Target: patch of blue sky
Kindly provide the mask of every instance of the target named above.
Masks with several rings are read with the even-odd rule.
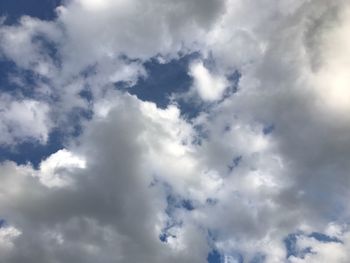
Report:
[[[269,125],[267,125],[263,127],[263,134],[266,135],[271,134],[275,129],[275,125],[271,124]]]
[[[181,98],[181,94],[188,92],[193,82],[192,78],[188,73],[189,64],[196,59],[200,58],[200,54],[196,53],[192,53],[165,63],[160,63],[158,59],[154,58],[144,64],[144,66],[147,72],[147,77],[141,78],[134,86],[127,88],[127,92],[137,96],[140,100],[154,102],[159,108],[166,108],[169,104],[174,102],[178,105],[182,115],[188,119],[195,117],[202,111],[205,111],[207,106],[193,98],[189,98],[185,99]],[[231,86],[227,90],[224,96],[224,98],[230,94],[237,91],[237,85],[240,78],[240,73],[236,71],[227,77],[230,79]],[[174,98],[173,94],[180,95],[179,97]],[[117,86],[123,86],[122,83],[118,83]]]
[[[295,234],[295,233],[293,234],[289,234],[284,240],[284,242],[287,252],[286,258],[289,258],[290,256],[294,256],[298,255],[299,252],[297,246],[297,239],[300,234]]]
[[[167,197],[167,205],[166,212],[170,217],[176,209],[183,209],[189,211],[191,211],[195,209],[195,207],[192,200],[187,199],[183,199],[180,197],[169,194]]]
[[[244,258],[241,253],[235,251],[231,253],[224,253],[220,251],[220,250],[216,248],[215,243],[217,241],[218,233],[216,230],[209,229],[207,230],[208,236],[208,243],[209,245],[212,249],[209,253],[207,257],[207,262],[210,263],[239,263],[248,262]],[[249,263],[264,263],[265,261],[265,255],[261,253],[256,253],[254,257],[249,261]]]
[[[33,140],[27,140],[23,142],[13,146],[0,145],[0,162],[8,160],[15,162],[20,165],[30,163],[36,168],[38,168],[41,161],[53,153],[57,152],[59,149],[63,148],[63,137],[64,137],[62,133],[58,131],[53,131],[49,136],[48,142],[46,144],[42,144],[37,141]]]
[[[77,136],[82,133],[81,120],[91,118],[92,114],[90,110],[75,108],[67,117],[70,129],[63,129],[59,127],[49,134],[49,138],[46,144],[43,144],[36,140],[29,138],[22,141],[18,141],[15,145],[0,145],[0,161],[10,160],[20,164],[32,163],[34,167],[38,167],[41,161],[50,155],[63,147],[65,137],[70,136]],[[0,94],[7,94],[19,100],[26,99],[44,100],[46,102],[51,103],[57,101],[58,97],[53,93],[52,95],[45,97],[41,94],[36,93],[36,88],[41,82],[50,85],[49,80],[48,80],[36,74],[29,70],[25,70],[17,67],[15,63],[4,58],[0,58]],[[92,100],[88,89],[84,89],[79,95],[88,101]],[[53,45],[49,43],[45,43],[46,49],[54,50],[55,49]],[[44,41],[42,38],[40,41]]]
[[[39,83],[49,84],[47,79],[34,73],[29,70],[25,70],[17,67],[15,63],[1,56],[0,61],[0,93],[7,94],[19,99],[26,98],[36,98],[35,86]],[[0,145],[0,161],[11,160],[19,164],[25,164],[30,162],[36,167],[39,165],[40,161],[62,147],[62,138],[63,136],[61,132],[56,131],[50,134],[48,142],[44,145],[34,140],[29,140],[21,142],[14,146],[10,146]],[[53,20],[56,16],[55,9],[61,2],[61,0],[2,0],[0,3],[0,16],[5,17],[4,23],[8,25],[17,23],[19,18],[25,15],[38,18],[44,20]],[[54,45],[50,43],[44,38],[38,35],[32,40],[41,46],[49,56],[53,58],[53,61],[58,61],[57,51]]]
[[[190,63],[194,60],[200,58],[200,54],[196,53],[192,53],[170,61],[166,63],[161,63],[156,59],[152,59],[144,64],[148,76],[140,79],[135,86],[125,89],[130,93],[136,95],[139,99],[149,101],[156,103],[158,107],[164,108],[168,106],[171,101],[172,94],[177,93],[177,94],[186,93],[192,85],[192,79],[188,74],[188,68]],[[18,68],[13,62],[1,56],[0,61],[0,92],[10,94],[17,98],[28,98],[43,99],[49,102],[54,102],[56,98],[54,94],[47,98],[36,98],[35,88],[40,82],[50,86],[49,80],[42,76],[35,74],[31,71]],[[19,164],[30,162],[37,167],[41,160],[45,158],[59,149],[63,146],[63,137],[67,135],[61,131],[56,131],[50,135],[48,143],[43,145],[34,140],[30,141],[20,142],[15,146],[7,147],[0,144],[0,161],[11,160]],[[47,20],[56,19],[55,8],[63,1],[57,0],[5,0],[0,2],[0,15],[7,17],[5,24],[11,24],[16,23],[21,16],[27,15]],[[60,66],[60,57],[54,43],[51,43],[39,35],[32,40],[39,45],[58,67]],[[177,100],[182,115],[191,118],[195,116],[200,112],[204,110],[202,105],[184,100]],[[78,135],[82,132],[79,126],[79,118],[91,118],[91,112],[87,111],[77,110],[70,115],[71,123],[75,123],[74,131],[70,135]],[[93,100],[88,88],[82,91],[80,95],[88,101]],[[240,76],[238,72],[235,72],[229,77],[233,84],[238,82]],[[199,132],[198,143],[207,136],[204,131]],[[184,202],[184,208],[190,210],[193,208],[190,202]],[[88,76],[94,70],[89,68],[81,74]],[[211,67],[210,59],[205,66]]]
[[[321,242],[328,243],[333,242],[337,243],[341,243],[343,242],[339,239],[335,237],[329,236],[325,234],[317,232],[314,232],[307,236],[310,237],[315,238],[317,240]]]
[[[171,61],[166,63],[161,63],[156,59],[152,59],[144,64],[144,66],[147,72],[147,77],[141,78],[135,86],[129,88],[128,92],[136,96],[141,100],[154,102],[159,108],[166,108],[171,101],[171,95],[174,93],[183,93],[188,91],[192,83],[192,79],[188,74],[188,66],[191,61],[199,57],[199,54],[193,53]],[[197,110],[183,102],[179,102],[182,110],[188,114],[193,114]]]
[[[293,256],[300,258],[304,258],[307,254],[312,253],[312,248],[310,247],[302,248],[300,249],[297,245],[297,241],[300,236],[310,237],[324,243],[329,243],[333,242],[338,243],[342,243],[342,241],[335,237],[332,237],[322,233],[317,232],[313,232],[313,233],[307,235],[301,232],[297,232],[299,233],[294,233],[290,234],[284,239],[284,243],[287,251],[286,258]]]
[[[266,261],[266,257],[265,255],[261,253],[257,253],[250,262],[251,263],[264,263]]]
[[[186,209],[187,211],[191,211],[195,209],[195,208],[192,201],[187,199],[185,199],[181,201],[181,204],[182,208]]]
[[[172,233],[172,229],[176,227],[181,227],[182,223],[183,222],[169,221],[168,221],[166,225],[162,230],[159,236],[160,241],[164,242],[162,243],[167,243],[169,237],[174,238],[176,238],[176,235]]]
[[[6,223],[7,222],[3,219],[0,219],[0,228],[1,228],[5,227]]]
[[[17,66],[13,61],[4,56],[5,55],[0,54],[0,89],[1,93],[5,92],[17,96],[23,96],[27,98],[32,98],[39,95],[36,88],[41,86],[43,84],[48,86],[52,85],[50,79],[31,70],[22,68]],[[55,64],[58,69],[61,65],[61,59],[56,45],[43,36],[38,35],[33,37],[32,42],[36,45],[41,49],[43,53],[50,57],[51,61]],[[43,96],[42,92],[39,96]]]
[[[173,195],[168,193],[167,198],[167,206],[164,212],[168,215],[168,219],[166,223],[159,236],[159,238],[161,241],[166,243],[169,237],[177,238],[176,237],[172,232],[172,229],[176,227],[181,227],[182,223],[181,219],[177,218],[175,213],[177,209],[182,209],[187,211],[191,211],[195,209],[195,208],[192,201],[188,199],[184,199],[178,196]],[[171,189],[165,185],[165,189],[168,191],[171,191]]]
[[[242,156],[238,156],[234,158],[233,159],[231,163],[231,164],[228,165],[229,172],[231,172],[237,167],[238,167],[241,162],[243,157]]]
[[[238,71],[236,70],[227,76],[228,82],[229,80],[230,85],[226,90],[223,95],[223,99],[224,99],[231,96],[232,94],[238,92],[239,82],[241,78],[241,73]]]
[[[0,16],[6,16],[5,24],[9,25],[17,23],[19,18],[24,15],[38,18],[44,20],[52,20],[56,18],[55,8],[61,4],[63,0],[0,0]]]
[[[43,144],[36,140],[30,139],[25,140],[15,145],[8,146],[4,145],[0,145],[0,161],[10,160],[15,162],[18,164],[24,164],[31,163],[34,168],[39,168],[40,162],[48,157],[52,154],[65,147],[65,144],[68,139],[73,137],[77,137],[83,133],[82,120],[90,119],[92,117],[92,113],[87,110],[76,109],[68,116],[68,121],[70,128],[68,129],[65,127],[58,127],[49,133],[49,137],[47,142]]]
[[[59,53],[59,51],[56,44],[51,40],[50,40],[42,34],[38,33],[31,39],[32,43],[36,45],[40,48],[42,52],[45,52],[45,56],[46,55],[51,58],[52,61],[57,68],[61,68],[62,64],[61,57]]]
[[[35,97],[35,87],[38,81],[45,81],[44,79],[40,79],[40,77],[36,75],[31,71],[22,69],[17,67],[15,63],[3,57],[0,57],[0,92],[3,93],[9,94],[15,97],[22,97],[31,98]]]
[[[220,263],[224,262],[222,260],[222,255],[218,252],[220,251],[218,251],[214,249],[215,250],[213,250],[208,254],[207,261],[209,263]]]
[[[194,144],[201,145],[204,139],[209,139],[210,135],[209,130],[203,125],[194,125],[193,127],[196,132],[196,136],[194,138],[192,142]]]
[[[63,130],[58,128],[49,134],[49,138],[46,144],[41,144],[38,140],[29,139],[17,142],[16,145],[0,145],[0,161],[10,160],[20,164],[32,163],[34,167],[38,167],[39,163],[44,159],[50,155],[63,147],[64,141],[66,136],[77,136],[82,133],[81,122],[82,119],[89,119],[92,115],[90,111],[76,108],[67,117],[71,128]],[[44,98],[40,95],[36,95],[35,88],[38,83],[46,81],[28,70],[24,70],[17,67],[13,62],[4,59],[0,61],[0,93],[4,94],[8,94],[20,100],[24,98],[29,99],[36,99],[43,100],[47,102],[53,102],[58,99],[54,95]],[[89,92],[84,90],[80,95],[87,100],[90,100]],[[20,77],[20,83],[12,81],[14,77]]]

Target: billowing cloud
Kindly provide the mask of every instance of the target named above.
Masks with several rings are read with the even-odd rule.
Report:
[[[18,92],[2,91],[0,111],[0,143],[10,145],[26,140],[36,140],[44,144],[53,129],[71,130],[75,124],[74,114],[79,114],[80,131],[73,136],[68,132],[64,148],[44,158],[38,168],[6,161],[0,164],[0,262],[12,263],[20,262],[205,262],[212,249],[219,252],[222,262],[349,262],[349,158],[350,154],[349,115],[349,53],[350,7],[348,1],[302,0],[157,1],[72,0],[57,8],[57,18],[51,22],[23,16],[18,24],[0,26],[0,48],[2,57],[14,63],[19,71],[10,78],[18,87]],[[140,78],[147,79],[152,72],[146,72],[145,62],[156,61],[164,63],[195,52],[197,56],[188,64],[188,74],[193,80],[186,93],[174,94],[175,100],[162,110],[154,103],[141,100],[127,92]],[[184,98],[198,108],[198,115],[188,118],[175,98]],[[20,89],[27,85],[31,88],[30,96]],[[30,73],[32,77],[30,84],[22,75]],[[124,90],[117,90],[121,82]]]
[[[228,85],[226,79],[220,76],[214,76],[209,72],[207,68],[204,67],[203,63],[198,62],[191,65],[190,70],[190,74],[194,80],[194,85],[193,87],[199,95],[204,101],[213,101],[218,100],[222,98],[224,92]]]
[[[50,129],[53,125],[49,115],[49,107],[46,103],[29,99],[17,100],[9,96],[2,96],[0,99],[1,104],[0,107],[0,128],[1,132],[0,139],[0,144],[10,145],[19,140],[33,139],[43,143],[47,141]]]

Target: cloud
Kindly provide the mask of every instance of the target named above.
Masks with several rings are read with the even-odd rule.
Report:
[[[350,95],[348,85],[350,83],[349,74],[349,48],[348,48],[350,39],[349,38],[350,22],[349,7],[347,7],[337,16],[339,16],[335,21],[331,22],[327,26],[332,29],[317,33],[314,42],[318,41],[318,57],[319,63],[311,75],[311,81],[315,83],[314,88],[317,95],[320,99],[320,104],[324,105],[328,110],[335,111],[338,113],[343,113],[348,112],[350,105]]]
[[[49,114],[49,107],[46,103],[29,99],[25,99],[20,101],[7,96],[0,97],[1,102],[0,111],[0,127],[1,133],[0,140],[0,144],[5,145],[11,145],[18,141],[23,141],[30,138],[36,140],[41,143],[46,143],[52,124]]]
[[[36,74],[42,75],[47,77],[51,77],[56,73],[55,62],[50,56],[45,41],[57,41],[57,39],[61,37],[60,32],[56,24],[49,22],[39,20],[31,17],[23,16],[20,20],[18,25],[8,26],[1,23],[0,36],[0,56],[7,58],[16,63],[17,66],[24,69],[28,69],[32,71]]]
[[[17,229],[13,227],[1,227],[0,230],[0,250],[3,254],[7,253],[13,249],[14,249],[13,242],[13,240],[19,236],[20,236],[21,232]]]
[[[348,262],[348,199],[349,143],[348,58],[349,4],[345,1],[306,0],[226,1],[101,1],[76,0],[59,7],[57,20],[45,22],[24,16],[17,25],[0,27],[1,54],[21,69],[30,71],[34,77],[32,96],[2,94],[1,101],[0,142],[13,145],[20,140],[36,139],[44,144],[54,126],[69,130],[72,124],[72,114],[80,110],[89,112],[89,117],[79,122],[82,133],[68,138],[65,148],[44,159],[38,169],[7,162],[0,164],[0,202],[1,212],[8,225],[0,228],[0,249],[6,263],[23,262],[206,262],[208,253],[214,248],[228,259],[244,258],[248,263],[263,257],[268,262]],[[175,104],[160,110],[153,102],[146,102],[117,89],[115,84],[121,81],[132,87],[140,77],[148,78],[143,63],[156,58],[165,62],[193,52],[199,53],[200,60],[191,61],[188,74],[193,78],[193,88],[203,101],[216,103],[206,104],[196,118],[185,119]],[[285,239],[293,233],[305,233],[296,236],[297,251],[311,251],[303,255],[288,255]],[[238,70],[240,75],[237,92],[225,94],[232,81],[231,75]],[[341,242],[321,242],[311,233],[321,233],[337,238]],[[84,98],[82,91],[90,94]]]
[[[82,169],[86,167],[85,160],[79,157],[64,149],[62,149],[53,154],[46,159],[41,162],[40,166],[40,170],[38,175],[40,179],[43,184],[49,187],[64,186],[70,183],[70,182],[65,181],[64,177],[73,169],[78,168]]]
[[[207,101],[213,101],[221,99],[226,88],[227,88],[228,84],[225,78],[218,76],[214,76],[204,67],[203,63],[199,62],[191,65],[189,74],[193,77],[194,81],[194,88],[198,93],[202,100]]]
[[[180,148],[184,147],[170,139],[177,135],[170,129],[177,122],[181,123],[173,109],[159,110],[153,105],[142,103],[129,96],[116,97],[121,100],[111,108],[107,116],[98,117],[85,128],[86,132],[78,146],[73,147],[76,153],[85,157],[87,166],[81,165],[80,159],[73,158],[71,153],[61,150],[43,161],[38,172],[27,166],[18,167],[12,163],[4,163],[1,167],[1,195],[7,197],[1,199],[2,213],[6,216],[6,220],[20,229],[23,233],[14,240],[16,249],[8,252],[5,256],[8,262],[17,262],[25,258],[34,260],[44,261],[49,255],[57,261],[72,260],[93,262],[98,259],[109,261],[115,258],[115,245],[118,244],[118,262],[128,262],[144,259],[149,262],[176,262],[179,258],[184,262],[202,262],[206,258],[208,250],[204,232],[194,224],[187,222],[178,231],[176,243],[166,245],[160,241],[159,236],[167,218],[165,211],[166,205],[164,188],[159,185],[151,187],[156,175],[159,180],[167,181],[171,177],[162,176],[158,167],[159,160],[176,159],[181,154],[185,160],[184,153],[174,152],[171,143]],[[73,182],[67,186],[52,188],[43,177],[37,178],[37,172],[42,176],[50,176],[53,166]],[[178,183],[182,185],[184,180],[191,180],[182,177],[174,171],[170,174],[180,176]],[[153,109],[153,111],[144,111],[144,107]],[[82,228],[91,229],[86,233]],[[161,122],[157,117],[163,118]],[[6,200],[11,200],[12,205]]]
[[[347,230],[343,229],[336,237],[342,241],[338,241],[330,240],[332,241],[321,240],[311,237],[300,236],[297,240],[297,247],[299,251],[304,251],[304,255],[290,256],[290,262],[295,263],[302,263],[325,262],[338,262],[340,263],[349,261],[348,245],[349,247],[349,234]]]

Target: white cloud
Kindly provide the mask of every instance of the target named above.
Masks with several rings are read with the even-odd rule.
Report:
[[[350,40],[349,36],[350,32],[350,8],[348,7],[340,13],[338,20],[329,25],[331,29],[316,36],[316,41],[318,41],[319,54],[320,65],[312,72],[310,77],[316,93],[320,99],[320,107],[325,106],[329,110],[336,111],[336,114],[346,114],[350,108],[350,72],[349,68],[350,64],[350,50],[349,48]]]
[[[45,40],[54,41],[61,37],[61,33],[57,27],[57,25],[51,22],[46,22],[30,17],[25,16],[20,19],[18,26],[9,26],[1,25],[0,30],[0,54],[16,63],[21,68],[27,69],[32,71],[36,74],[42,75],[48,77],[54,77],[56,70],[54,63],[48,53],[44,43],[39,39],[41,38]]]
[[[21,232],[17,229],[11,226],[8,226],[0,228],[0,252],[3,254],[13,249],[14,247],[13,241],[19,236],[21,235]]]
[[[82,134],[69,140],[66,149],[53,154],[41,163],[40,170],[7,162],[0,164],[0,205],[3,217],[22,234],[10,239],[15,249],[5,250],[6,262],[49,262],[205,262],[212,245],[225,255],[241,254],[247,263],[260,253],[266,257],[266,262],[279,263],[287,260],[284,240],[288,234],[298,232],[322,232],[340,239],[344,243],[325,243],[304,235],[296,241],[301,250],[310,246],[315,253],[307,254],[304,259],[290,256],[290,262],[347,262],[349,257],[347,228],[349,188],[349,141],[348,57],[349,5],[346,1],[307,0],[303,1],[278,0],[178,1],[99,1],[75,0],[59,8],[57,21],[46,22],[24,17],[18,25],[1,27],[1,53],[22,68],[33,71],[38,76],[33,99],[1,96],[0,142],[10,144],[32,137],[44,143],[54,123],[60,127],[75,108],[93,110],[92,119],[84,121]],[[198,50],[202,60],[190,64],[189,73],[193,79],[193,88],[204,101],[216,102],[189,122],[181,117],[179,108],[173,105],[161,110],[153,103],[140,101],[135,97],[116,91],[113,83],[123,81],[133,85],[140,76],[147,77],[143,66],[144,62],[157,56],[165,60]],[[51,57],[34,38],[40,32],[58,48],[58,61]],[[238,91],[223,98],[231,74],[238,69],[241,74]],[[78,94],[88,86],[93,94],[91,103],[83,99]],[[168,243],[162,243],[158,237],[165,231],[169,232]],[[192,212],[182,206],[186,200],[194,206]],[[43,77],[50,79],[45,85],[39,79]],[[264,132],[265,127],[274,127],[269,133]]]
[[[16,141],[22,141],[31,138],[43,143],[47,141],[52,123],[49,114],[49,108],[47,104],[43,102],[27,99],[20,101],[14,100],[11,97],[3,96],[0,99],[1,100],[0,113],[0,128],[1,132],[0,139],[0,144],[10,145],[16,143]]]
[[[173,171],[159,170],[158,163],[174,161],[179,157],[179,152],[169,151],[167,142],[181,145],[180,140],[176,143],[171,140],[180,136],[173,128],[182,123],[176,109],[161,110],[147,103],[139,102],[136,98],[126,95],[114,97],[115,105],[105,117],[98,117],[85,126],[85,134],[80,138],[81,142],[73,148],[76,154],[63,150],[52,155],[41,163],[39,172],[27,166],[17,166],[11,163],[6,163],[1,166],[0,176],[3,183],[0,189],[0,202],[6,219],[22,229],[22,235],[16,239],[16,250],[7,253],[8,262],[14,262],[24,256],[40,261],[50,251],[56,260],[73,260],[93,262],[103,256],[102,261],[109,261],[114,258],[117,248],[120,262],[129,262],[143,259],[149,262],[177,262],[179,258],[183,262],[203,262],[207,256],[208,248],[204,232],[195,224],[188,221],[180,230],[174,244],[164,244],[159,240],[160,230],[157,226],[164,227],[162,218],[166,218],[166,194],[161,184],[150,187],[155,177],[165,182],[175,180],[182,188],[187,179],[181,175],[182,167],[174,166]],[[57,181],[51,175],[57,175],[57,167],[61,176],[71,181],[70,187],[50,187]],[[79,158],[73,156],[85,156],[86,164]],[[86,232],[78,229],[85,226],[90,230]],[[181,179],[171,178],[169,173]],[[36,174],[44,184],[39,183]],[[193,180],[191,188],[196,185]]]
[[[333,241],[331,242],[318,240],[312,237],[308,237],[302,236],[297,239],[296,245],[299,251],[308,250],[309,248],[310,252],[305,255],[301,256],[292,256],[289,258],[290,262],[295,263],[317,263],[315,262],[324,263],[331,262],[344,263],[349,261],[349,233],[346,231],[339,236],[341,241]]]
[[[80,157],[73,154],[65,149],[62,149],[53,154],[46,159],[41,162],[40,166],[40,170],[38,174],[41,182],[45,185],[49,187],[64,186],[71,182],[65,180],[66,176],[75,169],[78,168],[82,169],[86,167],[86,161]]]
[[[207,68],[203,65],[202,61],[191,64],[189,73],[193,78],[194,83],[193,87],[198,93],[202,100],[207,101],[215,101],[221,99],[226,88],[227,88],[228,84],[225,78],[221,76],[216,76],[209,72]]]

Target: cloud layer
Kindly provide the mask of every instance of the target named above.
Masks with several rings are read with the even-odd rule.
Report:
[[[65,148],[45,158],[37,169],[30,164],[19,165],[9,160],[0,164],[0,262],[85,262],[207,262],[208,254],[214,250],[220,253],[222,262],[259,262],[276,263],[349,262],[349,187],[350,127],[349,116],[350,102],[349,57],[350,5],[345,1],[308,0],[256,1],[252,0],[176,1],[72,0],[57,8],[57,18],[49,22],[24,16],[14,25],[2,24],[0,28],[0,56],[15,64],[17,71],[8,76],[16,90],[0,92],[0,144],[11,148],[24,141],[36,141],[45,145],[51,132],[58,129],[66,132]],[[143,101],[129,94],[127,89],[149,74],[145,69],[145,63],[153,60],[164,63],[195,53],[197,57],[188,64],[188,75],[194,80],[186,93],[173,94],[175,99],[165,108],[158,108],[154,102]],[[194,118],[182,116],[177,98],[192,102],[200,111]]]

